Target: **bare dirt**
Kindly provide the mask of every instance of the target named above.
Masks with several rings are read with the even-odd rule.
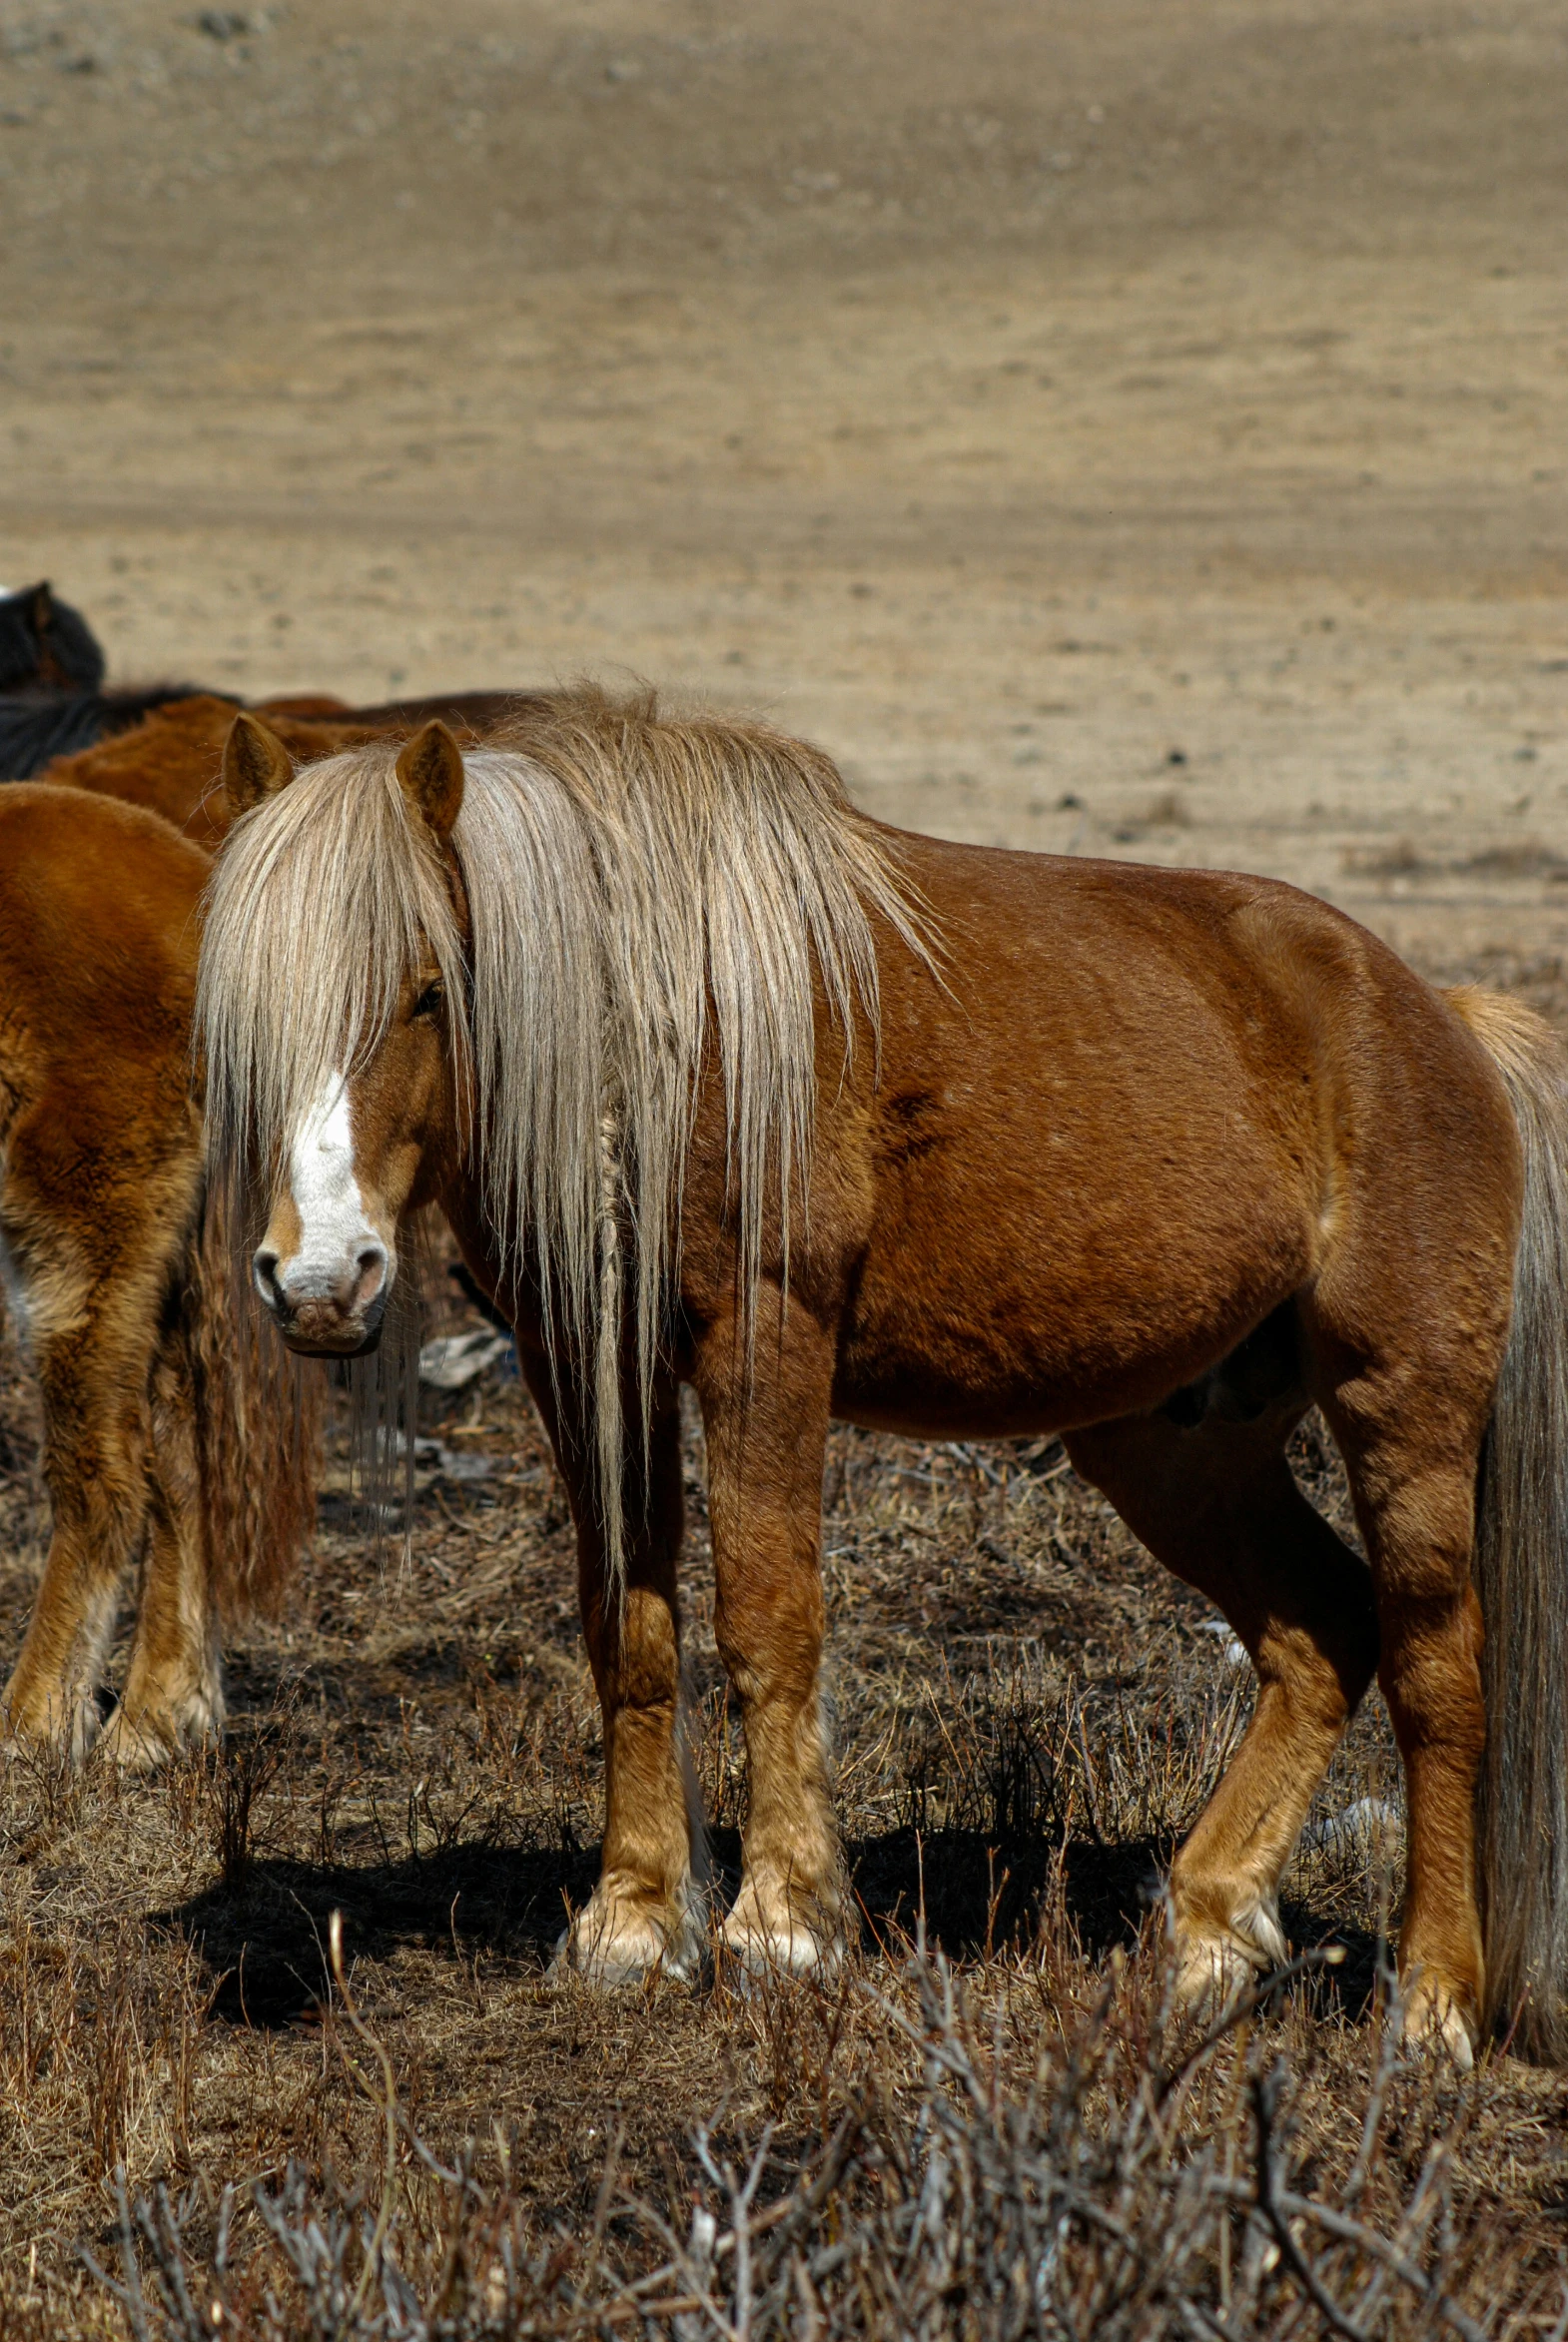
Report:
[[[0,0],[0,577],[51,576],[99,625],[118,675],[366,695],[628,671],[772,715],[828,745],[876,813],[957,837],[1277,872],[1350,908],[1432,973],[1492,974],[1568,1010],[1568,328],[1563,307],[1568,28],[1545,0],[1151,0],[711,4],[698,0],[323,0],[235,10]],[[720,2108],[734,2138],[825,2136],[844,2108],[916,2086],[887,2008],[917,1910],[1009,2036],[1009,2088],[1090,2021],[1112,1952],[1144,1942],[1107,2003],[1120,2042],[1146,2040],[1159,1959],[1147,1889],[1246,1710],[1221,1637],[1055,1460],[835,1436],[827,1537],[842,1804],[866,1929],[848,2020],[818,1995],[651,1994],[603,2004],[544,1970],[563,1910],[592,1880],[599,1763],[560,1496],[517,1387],[494,1378],[434,1410],[410,1561],[376,1556],[335,1492],[298,1602],[232,1651],[233,1746],[146,1786],[11,1767],[0,1786],[0,2309],[18,2334],[109,2318],[74,2249],[111,2251],[110,2172],[195,2190],[187,2226],[207,2252],[222,2184],[277,2183],[289,2152],[383,2201],[379,2114],[355,2076],[322,1964],[328,1913],[346,1912],[354,1988],[388,2045],[409,2118],[443,2155],[472,2137],[480,2183],[527,2240],[587,2232],[616,2124],[631,2180],[690,2217],[690,2125]],[[1328,1786],[1288,1891],[1292,1941],[1346,1947],[1339,1982],[1214,2052],[1213,2115],[1187,2108],[1160,2152],[1247,2167],[1243,2069],[1287,2051],[1299,2089],[1290,2168],[1308,2191],[1342,2186],[1382,2051],[1371,1986],[1379,1922],[1397,1886],[1397,1838],[1332,1835],[1354,1801],[1398,1796],[1385,1722],[1374,1701]],[[1500,2058],[1469,2092],[1412,2066],[1387,2102],[1366,2215],[1419,2256],[1442,2231],[1470,2315],[1551,2327],[1564,2207],[1563,2082]],[[15,1648],[41,1553],[34,1398],[16,1350],[0,1355],[0,1643]],[[693,1730],[724,1878],[744,1805],[736,1735],[712,1652],[696,1446],[692,1452]],[[438,2273],[454,2231],[405,2138],[388,2185],[404,2265]],[[1193,2316],[1085,2309],[1082,2332],[1196,2332],[1231,2299],[1230,2244],[1203,2230]],[[245,2212],[236,2331],[306,2331],[294,2294],[271,2326],[259,2286],[285,2281]],[[1256,2330],[1318,2331],[1298,2283],[1252,2255]],[[1443,2316],[1386,2280],[1368,2331],[1437,2332]],[[1450,2145],[1422,2232],[1397,2227],[1434,2137]],[[1093,2085],[1101,2128],[1145,2102],[1133,2068]],[[1374,2281],[1348,2247],[1327,2274],[1344,2302]],[[1303,1450],[1309,1484],[1337,1502],[1329,1460]]]
[[[1563,308],[1568,32],[1545,0],[1119,0],[866,3],[335,0],[228,11],[2,0],[0,38],[0,574],[49,573],[99,620],[121,675],[176,671],[251,691],[323,686],[366,695],[626,669],[775,714],[836,750],[863,802],[911,825],[1015,844],[1265,868],[1330,894],[1427,964],[1556,957],[1568,922],[1568,331]]]

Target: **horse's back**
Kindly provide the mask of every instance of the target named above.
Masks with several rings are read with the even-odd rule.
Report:
[[[0,1022],[14,1037],[25,1029],[36,1052],[77,1057],[83,1069],[107,1081],[116,1056],[164,1058],[188,1038],[198,938],[196,912],[209,867],[207,857],[156,816],[131,806],[32,783],[0,790]]]

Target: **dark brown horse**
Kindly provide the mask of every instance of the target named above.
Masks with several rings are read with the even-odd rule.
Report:
[[[832,1953],[846,1915],[819,1707],[821,1468],[830,1416],[937,1437],[1055,1432],[1144,1541],[1223,1610],[1255,1663],[1258,1697],[1245,1739],[1172,1868],[1169,1907],[1183,1989],[1197,1999],[1280,1957],[1277,1883],[1345,1721],[1378,1673],[1406,1769],[1409,1885],[1399,1945],[1407,2023],[1464,2058],[1492,2022],[1554,2055],[1568,2049],[1568,1073],[1550,1031],[1504,998],[1432,992],[1372,936],[1315,899],[1265,880],[979,850],[885,830],[853,813],[826,758],[753,725],[672,721],[586,693],[518,724],[509,752],[462,755],[441,729],[295,771],[263,726],[240,719],[225,762],[230,796],[249,810],[217,862],[198,996],[217,1159],[262,1183],[255,1281],[294,1347],[345,1354],[376,1340],[408,1208],[438,1198],[479,1281],[503,1306],[574,1497],[584,1626],[602,1704],[608,1780],[602,1875],[567,1950],[606,1978],[695,1956],[693,1869],[677,1741],[678,1383],[695,1385],[706,1429],[719,1643],[743,1712],[750,1767],[742,1884],[724,1935],[737,1955],[804,1965]],[[1344,1455],[1367,1559],[1349,1549],[1298,1492],[1283,1449],[1315,1400]]]
[[[36,777],[50,761],[131,728],[165,703],[191,695],[192,685],[175,683],[106,689],[104,652],[82,614],[43,582],[0,595],[0,781]],[[242,703],[233,696],[225,702],[231,714]]]
[[[47,580],[21,589],[0,590],[0,694],[24,692],[88,693],[101,687],[105,673],[104,652],[80,611],[56,596]]]

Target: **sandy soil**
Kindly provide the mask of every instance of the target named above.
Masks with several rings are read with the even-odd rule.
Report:
[[[1562,305],[1568,32],[1545,0],[1106,0],[868,1],[853,11],[815,1],[327,0],[199,13],[139,0],[0,5],[0,576],[50,575],[93,613],[122,676],[174,671],[251,690],[492,684],[619,667],[773,713],[830,744],[875,811],[956,836],[1275,870],[1332,896],[1433,969],[1491,963],[1551,993],[1568,929],[1568,330]]]

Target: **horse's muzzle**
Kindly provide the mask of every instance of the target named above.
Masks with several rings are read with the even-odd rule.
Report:
[[[287,1348],[303,1355],[350,1357],[373,1353],[380,1345],[384,1327],[386,1296],[385,1290],[361,1317],[347,1316],[329,1303],[306,1302],[286,1314],[275,1309],[271,1313]]]
[[[393,1268],[385,1245],[373,1241],[363,1246],[341,1276],[325,1278],[319,1269],[302,1273],[296,1263],[281,1264],[279,1254],[265,1243],[253,1256],[255,1286],[288,1347],[304,1354],[354,1356],[374,1349],[380,1340]]]

